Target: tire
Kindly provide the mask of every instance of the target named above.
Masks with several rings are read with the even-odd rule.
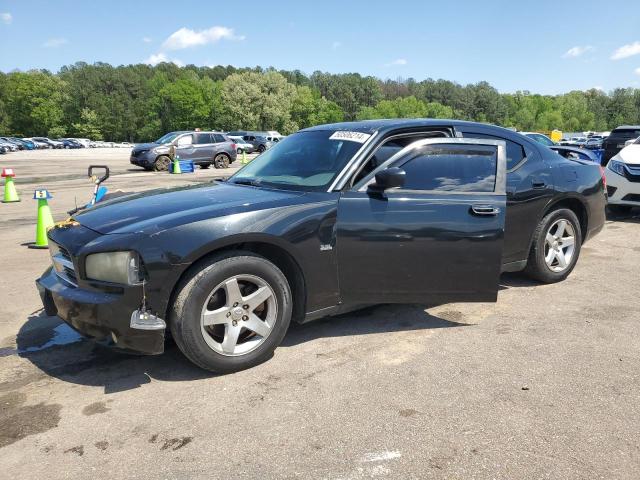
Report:
[[[544,283],[554,283],[564,280],[574,268],[579,257],[582,241],[582,235],[579,221],[574,211],[564,208],[550,211],[540,222],[533,235],[533,241],[525,272],[530,277]],[[559,234],[559,225],[564,225],[563,233]],[[573,243],[570,243],[569,238],[573,238]]]
[[[170,157],[165,155],[160,155],[162,156],[157,157],[154,163],[153,167],[155,171],[168,171],[171,161]]]
[[[267,148],[263,145],[259,145],[259,148],[258,146],[257,151],[260,153],[264,153],[264,152],[266,149]]]
[[[215,257],[194,266],[193,271],[177,286],[177,293],[169,314],[169,322],[172,335],[179,348],[189,360],[203,369],[218,373],[229,373],[249,368],[269,359],[286,334],[292,315],[292,303],[290,286],[282,271],[265,258],[249,252],[233,251]],[[244,308],[243,302],[251,303],[250,296],[258,291],[251,288],[257,286],[269,297],[256,307]],[[261,321],[261,331],[271,323],[270,329],[262,336],[254,332],[246,325],[259,326]],[[211,318],[217,324],[204,326],[205,318]],[[228,332],[237,332],[237,343],[226,341],[235,337]],[[225,285],[233,285],[235,279],[238,290]]]
[[[216,169],[228,168],[230,163],[230,158],[224,153],[220,153],[214,156],[214,165]]]
[[[631,206],[627,205],[626,205],[609,204],[607,207],[610,213],[617,215],[625,215],[629,214],[632,208]]]

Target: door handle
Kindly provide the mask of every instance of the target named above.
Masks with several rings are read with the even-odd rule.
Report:
[[[546,182],[542,181],[532,181],[532,187],[535,189],[544,189],[546,186]]]
[[[490,205],[482,204],[484,205],[471,205],[471,212],[476,215],[485,216],[494,216],[500,213],[500,209]]]

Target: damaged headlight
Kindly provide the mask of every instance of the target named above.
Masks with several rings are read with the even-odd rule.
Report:
[[[85,264],[85,274],[88,279],[128,285],[135,285],[141,283],[142,279],[139,256],[136,252],[128,251],[120,251],[116,252],[111,252],[91,254],[86,257]]]

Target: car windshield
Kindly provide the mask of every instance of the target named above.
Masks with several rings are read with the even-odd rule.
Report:
[[[159,139],[155,141],[155,143],[162,144],[168,143],[172,142],[176,137],[185,132],[171,132],[166,134]]]
[[[228,180],[232,183],[245,183],[257,186],[262,185],[280,188],[299,190],[325,190],[360,148],[369,134],[356,134],[351,137],[358,140],[353,140],[347,135],[354,132],[337,132],[333,130],[316,130],[312,131],[301,132],[288,136],[248,164]]]
[[[612,137],[616,139],[624,139],[626,140],[634,138],[640,136],[640,130],[636,129],[621,129],[619,130],[614,130],[610,137]]]

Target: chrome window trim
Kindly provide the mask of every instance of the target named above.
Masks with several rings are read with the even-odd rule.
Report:
[[[395,139],[399,138],[403,138],[422,135],[429,133],[442,133],[446,134],[447,132],[443,130],[435,130],[431,130],[408,132],[399,133],[385,138],[376,146],[376,148],[370,151],[357,167],[353,173],[348,178],[352,178],[358,175],[361,170],[377,151],[387,143]],[[444,137],[433,137],[436,138],[454,138],[445,135]],[[340,189],[344,188],[344,185],[340,185]],[[350,186],[352,189],[353,185]]]
[[[335,190],[341,190],[344,186],[345,178],[349,178],[355,165],[366,150],[374,141],[377,137],[379,132],[376,131],[371,134],[370,138],[366,140],[358,151],[356,152],[348,163],[336,177],[330,185],[327,192],[331,192]]]
[[[422,193],[439,194],[493,194],[506,195],[506,142],[502,140],[463,138],[448,138],[423,139],[412,143],[391,157],[377,168],[371,172],[354,187],[354,190],[361,192],[366,192],[367,188],[375,179],[375,174],[379,171],[386,169],[408,154],[417,149],[427,145],[448,144],[473,145],[484,145],[497,147],[496,179],[493,192],[474,192],[472,191],[464,192],[429,190],[417,190]],[[413,191],[408,189],[403,191],[401,188],[394,191],[398,193]],[[389,190],[390,193],[395,190]]]

